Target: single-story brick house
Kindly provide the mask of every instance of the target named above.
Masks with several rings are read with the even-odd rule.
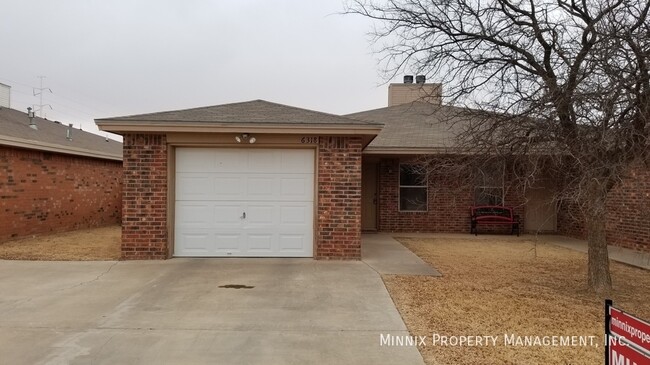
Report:
[[[124,135],[124,183],[122,253],[124,259],[163,259],[175,256],[266,256],[360,259],[362,231],[469,232],[470,208],[479,198],[497,199],[496,203],[514,206],[525,230],[537,232],[558,232],[564,227],[555,205],[549,203],[553,187],[541,185],[522,192],[489,182],[460,190],[443,174],[429,173],[425,180],[413,166],[420,155],[447,155],[455,132],[452,125],[440,122],[443,113],[458,111],[449,106],[439,106],[441,85],[422,83],[390,84],[388,107],[344,116],[321,113],[260,100],[207,107],[95,120],[100,129]]]
[[[57,122],[39,118],[7,107],[0,107],[0,241],[13,238],[121,223],[121,212],[122,144]]]

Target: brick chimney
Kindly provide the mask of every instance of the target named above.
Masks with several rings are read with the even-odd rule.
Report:
[[[416,83],[413,83],[413,75],[404,75],[404,83],[394,83],[389,85],[388,92],[388,107],[392,106],[410,103],[418,101],[427,102],[439,105],[442,103],[442,84],[438,83],[426,83],[426,77],[423,75],[416,75]]]

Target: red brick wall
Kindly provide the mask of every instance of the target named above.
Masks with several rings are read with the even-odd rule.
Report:
[[[436,169],[436,162],[432,161],[428,183],[428,212],[399,212],[399,167],[400,159],[382,159],[379,166],[379,178],[378,185],[379,205],[378,210],[380,231],[395,232],[434,232],[457,233],[470,233],[470,207],[474,202],[474,192],[472,187],[462,183],[442,171]],[[522,228],[524,215],[523,196],[514,189],[506,189],[505,205],[515,207],[515,214],[519,215]],[[509,233],[511,227],[503,226],[480,227],[480,231],[487,231],[505,233]]]
[[[122,242],[122,258],[127,259],[163,259],[169,257],[170,252],[167,233],[167,152],[166,139],[164,135],[129,134],[124,136],[124,180]],[[318,157],[318,223],[315,258],[324,259],[360,259],[361,166],[361,154],[362,142],[360,137],[326,137],[320,137]]]
[[[360,259],[361,249],[360,233],[361,229],[361,158],[362,142],[360,137],[325,137],[320,137],[318,157],[318,221],[317,244],[315,257],[321,259]]]
[[[121,161],[115,161],[41,151],[0,146],[0,240],[35,235],[116,224],[121,221],[122,165]]]
[[[167,231],[167,148],[165,135],[145,134],[125,134],[124,139],[124,182],[122,232],[122,259],[165,259],[169,255]]]
[[[650,168],[642,166],[632,169],[625,179],[611,191],[607,203],[607,221],[606,236],[609,244],[639,251],[650,252]],[[586,234],[584,222],[579,210],[570,204],[565,203],[560,206],[558,214],[558,229],[560,233],[577,238],[586,238]]]

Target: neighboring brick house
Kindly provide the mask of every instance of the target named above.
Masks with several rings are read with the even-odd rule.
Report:
[[[449,115],[465,118],[461,109],[440,105],[440,84],[428,84],[419,78],[420,83],[390,84],[388,107],[344,116],[321,113],[258,100],[249,102],[96,120],[100,129],[124,135],[124,175],[122,254],[123,259],[162,259],[177,256],[314,257],[320,259],[360,259],[362,231],[470,232],[470,206],[485,203],[513,206],[522,223],[523,230],[530,232],[556,232],[564,225],[553,201],[553,182],[547,181],[521,191],[508,175],[506,168],[487,167],[475,184],[460,184],[436,166],[458,155],[454,140],[462,123],[454,123]],[[420,167],[422,156],[434,156],[425,175]],[[617,228],[633,224],[625,220]]]
[[[122,144],[60,123],[36,117],[30,118],[26,113],[4,107],[0,107],[0,241],[21,237],[115,224],[120,224],[121,218]]]

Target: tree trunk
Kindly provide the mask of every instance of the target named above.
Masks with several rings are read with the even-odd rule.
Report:
[[[610,292],[612,287],[609,265],[608,251],[606,237],[606,222],[605,199],[607,194],[600,194],[592,192],[593,195],[589,197],[588,210],[585,214],[585,219],[588,238],[588,283],[590,288],[599,294],[606,294]]]

